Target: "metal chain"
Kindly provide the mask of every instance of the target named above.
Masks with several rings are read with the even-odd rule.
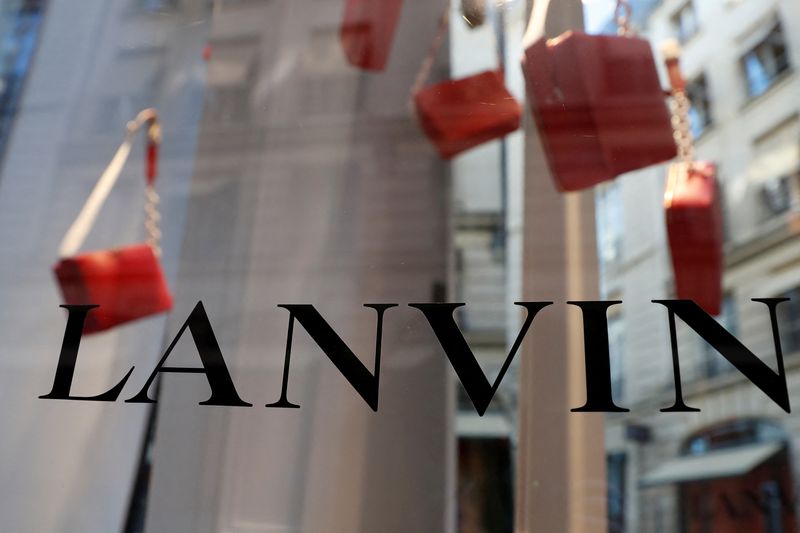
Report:
[[[665,61],[671,86],[671,97],[670,106],[672,115],[671,120],[674,138],[677,146],[679,161],[686,163],[692,163],[695,159],[695,151],[694,140],[691,129],[690,112],[692,104],[686,89],[686,82],[680,67],[680,46],[673,40],[668,40],[662,46],[662,52],[665,57]]]
[[[442,44],[447,32],[449,20],[449,3],[441,15],[435,36],[428,53],[422,63],[416,77],[410,93],[410,100],[409,104],[413,109],[413,101],[414,95],[422,89],[430,75],[438,52]]]
[[[618,34],[622,36],[631,36],[635,33],[631,24],[631,20],[633,12],[628,0],[617,0],[615,11],[615,20],[618,27]]]
[[[428,52],[422,62],[410,91],[408,105],[410,110],[414,110],[414,97],[424,86],[430,76],[438,53],[448,32],[450,12],[449,2],[441,14],[435,35]],[[498,64],[502,69],[504,61],[501,55],[499,46],[496,46],[496,53]],[[496,0],[496,8],[501,9],[505,9],[506,5],[506,0]]]
[[[689,115],[691,107],[691,102],[685,91],[674,92],[671,104],[672,114],[673,135],[675,139],[678,149],[678,156],[682,162],[692,162],[695,158],[695,150]]]
[[[145,220],[144,224],[147,234],[146,243],[152,250],[156,257],[160,257],[162,252],[160,245],[162,234],[160,228],[161,217],[159,209],[160,198],[155,189],[154,183],[147,183],[145,191]],[[144,109],[135,119],[127,124],[128,136],[134,135],[142,126],[147,125],[147,142],[158,146],[161,142],[161,129],[155,109]]]
[[[146,243],[151,247],[156,257],[160,257],[162,251],[160,245],[162,234],[160,230],[160,226],[161,216],[158,207],[160,202],[160,198],[153,185],[147,185],[145,193],[145,226],[147,233]]]

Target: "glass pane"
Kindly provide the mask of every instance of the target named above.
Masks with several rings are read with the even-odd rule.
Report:
[[[800,79],[793,74],[800,37],[797,1],[729,2],[452,0],[444,3],[389,0],[7,0],[0,5],[0,332],[5,347],[0,362],[0,532],[18,533],[414,533],[672,533],[797,530],[797,385],[800,375]]]

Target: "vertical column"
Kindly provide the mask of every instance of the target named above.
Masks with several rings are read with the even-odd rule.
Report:
[[[523,258],[523,296],[526,301],[552,301],[557,304],[540,315],[525,344],[520,383],[520,443],[518,448],[516,531],[530,533],[585,533],[606,531],[606,485],[602,414],[571,413],[570,409],[583,405],[585,398],[582,321],[579,309],[564,305],[566,301],[598,299],[598,273],[595,238],[594,197],[592,191],[559,195],[553,185],[535,124],[528,113],[526,128]],[[548,35],[555,36],[568,29],[582,27],[581,2],[552,2],[548,19]]]

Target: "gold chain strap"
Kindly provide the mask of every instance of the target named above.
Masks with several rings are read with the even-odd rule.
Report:
[[[160,200],[159,194],[158,196],[153,185],[147,185],[145,195],[145,227],[148,235],[146,242],[152,249],[156,257],[160,257],[162,251],[160,246],[160,242],[162,235],[160,228],[161,215],[158,208]]]
[[[691,102],[686,89],[686,82],[681,71],[679,62],[680,54],[680,47],[676,40],[670,40],[661,45],[671,85],[671,93],[672,99],[670,104],[672,115],[673,134],[678,150],[678,156],[681,162],[690,163],[694,161],[696,154],[690,119]]]
[[[678,157],[683,162],[692,162],[695,158],[695,150],[694,143],[689,116],[689,112],[691,108],[691,102],[685,90],[673,92],[671,104],[672,115],[673,135],[678,148]]]
[[[422,62],[416,76],[409,93],[408,105],[409,109],[413,111],[414,107],[414,98],[417,93],[423,89],[431,74],[437,55],[440,50],[448,31],[450,15],[450,5],[448,3],[443,10],[438,23],[435,35],[428,52]],[[499,47],[496,43],[496,57],[499,67],[503,67],[504,60],[501,56]],[[496,6],[501,9],[505,9],[506,0],[497,0]],[[495,34],[495,41],[497,44],[497,39]]]
[[[615,11],[615,20],[618,27],[618,34],[625,37],[633,36],[635,33],[631,24],[632,13],[632,8],[628,1],[629,0],[617,0]]]
[[[422,63],[416,76],[409,95],[409,108],[413,110],[413,101],[414,95],[422,89],[430,75],[438,52],[446,36],[449,22],[449,3],[440,17],[436,33],[429,50]]]
[[[127,124],[129,135],[134,134],[140,127],[147,125],[147,143],[146,165],[147,183],[145,191],[145,220],[144,224],[147,235],[146,242],[156,257],[160,257],[162,252],[160,245],[162,234],[160,227],[161,216],[159,209],[160,198],[156,191],[154,186],[158,152],[161,141],[161,128],[156,110],[151,108],[141,111],[135,119]]]
[[[155,183],[158,160],[158,151],[161,141],[161,128],[157,116],[154,111],[148,123],[148,128],[147,135],[148,143],[147,166],[153,168],[148,168],[148,182],[145,192],[145,226],[148,236],[146,241],[153,251],[156,257],[160,257],[162,251],[160,245],[162,234],[160,228],[161,216],[159,210],[160,197],[155,190]]]

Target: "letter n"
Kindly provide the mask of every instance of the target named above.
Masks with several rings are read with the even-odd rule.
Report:
[[[776,313],[777,305],[788,300],[784,298],[773,298],[769,299],[753,299],[752,301],[765,304],[769,310],[778,370],[777,374],[692,300],[654,300],[653,302],[665,306],[669,312],[669,322],[676,395],[676,403],[671,407],[660,410],[664,412],[686,412],[699,410],[686,406],[683,400],[678,352],[675,316],[679,318],[726,359],[742,374],[788,414],[791,410]]]
[[[287,398],[288,381],[294,325],[295,319],[303,327],[328,358],[373,411],[377,412],[378,408],[383,316],[386,310],[398,304],[367,304],[363,306],[377,311],[377,324],[374,373],[370,372],[359,359],[312,305],[303,304],[289,305],[277,305],[286,309],[290,312],[283,376],[281,396],[279,400],[265,406],[273,408],[299,408],[299,405],[289,402]]]

